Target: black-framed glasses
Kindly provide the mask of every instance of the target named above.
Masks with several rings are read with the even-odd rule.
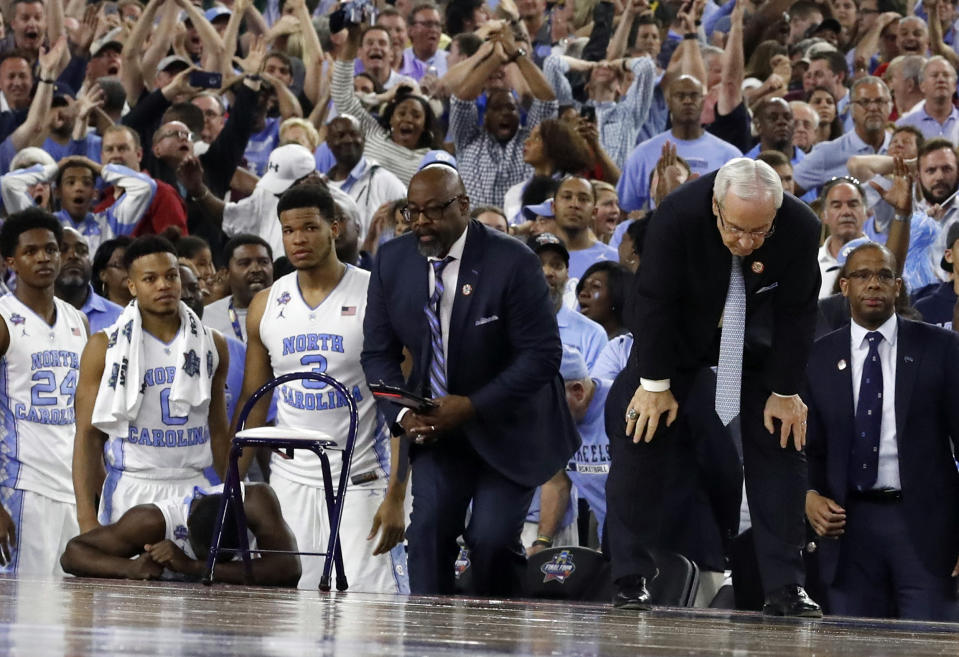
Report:
[[[748,238],[754,240],[765,240],[772,236],[775,232],[775,224],[771,225],[768,230],[759,230],[749,231],[725,221],[723,205],[717,201],[717,206],[719,210],[719,218],[722,229],[737,239],[744,238]]]
[[[864,283],[869,283],[875,277],[881,285],[890,285],[896,280],[896,276],[894,272],[888,268],[875,271],[867,269],[862,269],[846,273],[845,278],[858,280]]]
[[[426,216],[430,221],[438,221],[442,219],[443,215],[447,208],[462,197],[462,195],[457,195],[444,203],[425,207],[421,209],[414,206],[408,205],[402,209],[401,214],[406,221],[411,224],[422,214]]]

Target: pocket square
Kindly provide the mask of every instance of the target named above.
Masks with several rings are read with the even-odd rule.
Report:
[[[754,294],[759,294],[767,292],[779,286],[777,281],[771,284],[756,290]]]
[[[496,315],[492,315],[490,316],[481,318],[475,322],[474,326],[479,326],[494,322],[499,320],[499,317]]]

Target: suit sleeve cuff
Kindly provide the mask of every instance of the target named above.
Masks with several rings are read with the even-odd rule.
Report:
[[[656,380],[652,380],[641,378],[640,381],[641,387],[648,392],[664,392],[670,390],[670,379]]]

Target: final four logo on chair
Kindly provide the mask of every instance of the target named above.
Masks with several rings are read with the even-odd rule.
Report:
[[[461,576],[468,570],[471,564],[469,557],[470,552],[468,548],[462,547],[459,552],[458,556],[454,563],[454,569],[455,577],[459,578]]]
[[[557,581],[562,585],[573,574],[576,568],[571,554],[568,550],[563,550],[554,556],[550,561],[543,564],[540,569],[545,575],[543,583],[547,583],[553,581]]]

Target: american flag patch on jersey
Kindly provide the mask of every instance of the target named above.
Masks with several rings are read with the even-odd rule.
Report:
[[[355,306],[341,306],[341,316],[356,316],[357,307]]]
[[[71,329],[71,333],[76,336],[81,336],[81,330],[77,327],[72,327]]]

